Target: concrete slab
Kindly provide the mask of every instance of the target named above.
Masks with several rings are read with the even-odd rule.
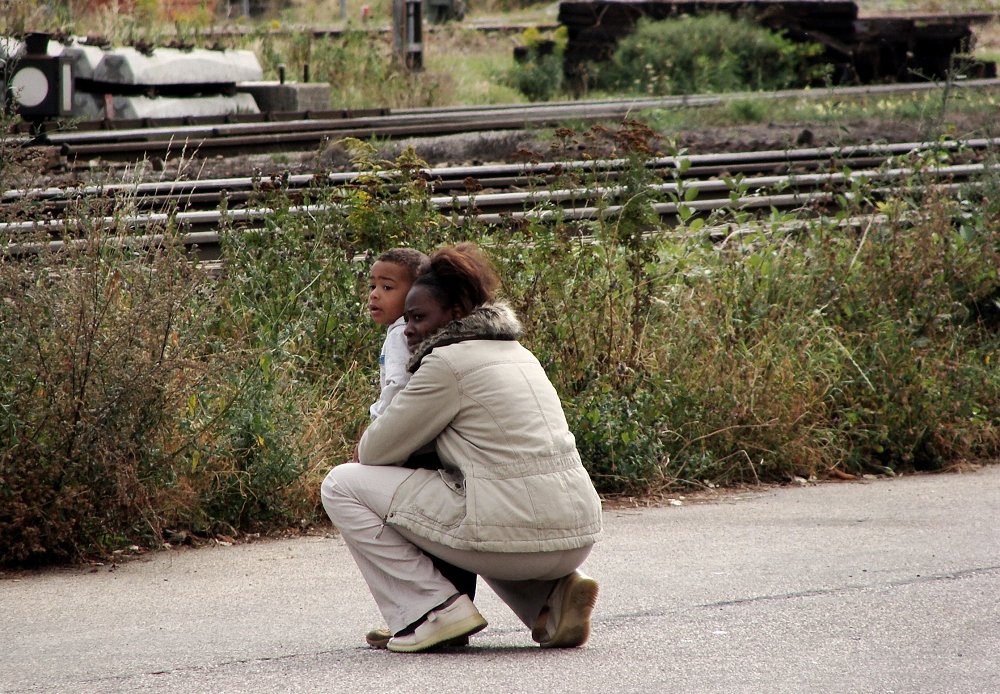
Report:
[[[243,113],[259,113],[260,111],[252,96],[248,94],[237,94],[233,96],[222,95],[180,98],[135,96],[114,96],[112,100],[112,112],[108,114],[103,103],[96,118],[122,119],[161,118],[173,118],[189,116],[219,116]]]
[[[123,47],[108,52],[94,72],[93,80],[107,83],[138,86],[198,84],[224,84],[260,80],[264,74],[254,52],[247,50],[219,51],[199,49],[189,51],[167,48],[157,48],[149,55],[140,52],[133,48]]]
[[[54,42],[50,42],[50,54],[52,54],[53,46],[60,46],[61,52],[54,55],[61,55],[69,61],[73,69],[74,79],[93,79],[97,68],[107,55],[107,51],[99,47],[75,43],[64,47]]]
[[[326,111],[331,109],[331,89],[329,83],[296,83],[262,82],[243,82],[237,85],[237,92],[251,94],[262,112],[285,112]]]
[[[100,120],[104,118],[104,96],[76,90],[73,95],[72,117],[87,120]]]

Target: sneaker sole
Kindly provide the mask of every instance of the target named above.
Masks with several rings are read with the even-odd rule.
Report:
[[[543,648],[573,648],[584,644],[589,639],[591,628],[591,616],[597,601],[599,590],[597,582],[589,577],[580,575],[572,577],[570,585],[566,587],[562,600],[560,615],[561,619],[552,638],[539,644]]]
[[[369,647],[377,649],[386,649],[391,636],[391,635],[386,632],[369,632],[365,637],[365,641]]]
[[[547,631],[546,627],[550,612],[548,607],[545,605],[536,620],[531,632],[531,636],[534,641],[538,643],[541,643],[545,641],[547,637]]]
[[[489,623],[480,615],[471,615],[465,619],[452,625],[448,629],[444,630],[436,637],[416,644],[408,645],[393,644],[391,640],[387,646],[388,651],[406,653],[413,653],[426,651],[434,648],[451,645],[460,645],[454,642],[483,630]]]
[[[386,650],[391,636],[387,635],[374,636],[370,634],[365,637],[367,645],[373,649]],[[465,647],[469,645],[470,641],[469,636],[465,635],[442,643],[440,647]]]

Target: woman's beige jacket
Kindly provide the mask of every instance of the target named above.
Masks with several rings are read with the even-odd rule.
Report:
[[[582,464],[558,397],[537,359],[517,341],[522,328],[511,310],[503,304],[489,304],[444,328],[418,347],[409,365],[414,376],[379,418],[365,431],[359,446],[359,462],[369,465],[398,465],[428,443],[434,442],[445,470],[417,470],[396,490],[386,521],[426,538],[459,549],[501,552],[534,552],[573,549],[593,544],[601,533],[601,502]]]

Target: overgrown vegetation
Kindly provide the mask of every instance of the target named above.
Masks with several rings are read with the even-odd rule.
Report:
[[[356,168],[374,172],[354,187],[334,192],[318,189],[294,202],[314,205],[303,215],[280,193],[258,201],[275,209],[265,229],[226,231],[223,275],[214,278],[192,266],[176,243],[147,252],[125,244],[127,207],[79,211],[81,245],[0,262],[0,564],[15,565],[71,560],[134,545],[149,547],[176,536],[264,531],[316,520],[318,482],[331,466],[347,458],[367,420],[367,406],[374,396],[380,333],[364,314],[364,279],[371,253],[397,244],[431,248],[462,238],[486,245],[502,271],[504,294],[526,322],[526,342],[545,364],[562,396],[583,457],[602,492],[626,494],[816,475],[938,469],[1000,455],[1000,214],[995,173],[956,199],[923,188],[918,173],[905,192],[886,199],[859,182],[831,213],[788,226],[796,215],[773,212],[757,219],[734,207],[705,217],[694,213],[680,166],[668,175],[679,186],[667,194],[653,192],[662,175],[647,167],[652,134],[636,123],[617,130],[561,131],[547,159],[580,160],[580,148],[616,154],[631,162],[592,222],[574,221],[553,208],[548,220],[530,216],[495,227],[438,213],[413,153],[392,162],[379,161],[370,146],[354,143]],[[679,226],[665,226],[651,206],[657,201],[678,204]],[[596,187],[604,177],[567,169],[562,184]],[[123,220],[109,232],[85,223],[107,212]],[[863,216],[874,204],[882,216]]]
[[[839,94],[833,99],[804,95],[796,100],[775,100],[750,96],[726,101],[717,106],[656,109],[642,113],[642,119],[654,129],[661,132],[762,123],[823,125],[834,126],[869,122],[892,121],[916,124],[924,139],[933,140],[942,136],[965,137],[991,137],[996,134],[991,127],[972,133],[967,131],[962,119],[966,115],[987,114],[996,110],[1000,95],[996,90],[953,88],[924,93],[884,96]]]
[[[563,67],[563,57],[568,37],[565,27],[560,27],[551,38],[544,37],[540,31],[533,28],[523,32],[519,55],[515,55],[515,62],[507,74],[507,81],[530,101],[545,101],[563,93],[564,74]]]
[[[852,233],[839,226],[858,210],[848,202],[834,217],[814,220],[794,235],[780,231],[779,219],[750,234],[738,233],[718,244],[701,235],[642,235],[660,224],[650,217],[647,171],[637,168],[627,187],[625,208],[592,229],[594,243],[581,243],[568,228],[532,227],[530,261],[521,263],[531,285],[517,300],[568,403],[582,452],[606,490],[637,492],[661,484],[699,485],[816,475],[907,469],[936,469],[960,461],[995,455],[999,441],[996,415],[984,415],[983,402],[1000,403],[996,369],[999,236],[981,225],[994,213],[986,209],[971,226],[953,223],[961,208],[952,200],[932,194],[880,203],[891,215]],[[702,221],[683,211],[684,192],[674,199],[693,230]],[[734,217],[747,224],[739,212],[727,211],[708,225]],[[973,208],[982,191],[965,202]]]
[[[253,202],[275,209],[262,229],[224,228],[225,271],[216,277],[191,264],[171,223],[161,229],[166,241],[154,251],[129,243],[131,201],[78,203],[61,250],[45,234],[0,238],[0,244],[36,242],[41,252],[0,257],[0,566],[63,562],[186,537],[261,532],[308,524],[321,516],[316,497],[321,476],[349,455],[365,424],[377,377],[376,355],[382,335],[364,313],[364,285],[371,254],[397,244],[430,249],[460,239],[484,244],[502,271],[504,293],[528,326],[525,339],[555,381],[586,465],[603,493],[636,494],[804,476],[886,474],[996,459],[1000,451],[1000,176],[990,173],[956,197],[925,188],[919,173],[891,197],[860,182],[824,214],[769,211],[757,217],[734,205],[706,216],[694,213],[680,149],[671,193],[654,192],[663,175],[646,166],[654,141],[646,127],[633,122],[614,130],[556,131],[551,151],[525,157],[568,162],[559,182],[567,187],[619,187],[594,203],[603,214],[582,223],[553,206],[493,227],[438,211],[414,153],[382,162],[371,145],[351,142],[355,169],[372,172],[349,189],[312,191],[293,199],[275,191]],[[408,73],[391,62],[389,44],[349,30],[340,41],[318,41],[303,33],[277,37],[263,29],[242,40],[258,49],[272,77],[279,63],[297,76],[308,63],[313,79],[330,81],[340,108],[454,104],[477,88],[475,103],[559,97],[561,37],[526,36],[527,60],[514,65],[507,45],[469,71],[488,75],[489,90],[460,83],[451,57],[429,53],[426,73]],[[658,128],[782,119],[833,122],[876,111],[941,124],[958,97],[966,108],[995,109],[995,95],[947,90],[949,95],[804,102],[788,106],[748,100],[719,108],[651,114]],[[697,59],[685,69],[726,89],[765,88],[741,68],[768,60],[769,78],[790,79],[808,57],[771,36],[756,44],[749,36],[707,72]],[[676,58],[648,52],[699,40],[694,27],[670,38],[653,26],[654,41],[621,54],[633,71],[627,88],[644,94],[683,89]],[[0,136],[0,189],[29,187],[42,168]],[[615,181],[567,165],[598,156],[621,156],[630,164]],[[5,208],[6,219],[40,219],[44,214],[27,201]],[[22,4],[4,20],[28,26],[38,11]],[[678,206],[676,225],[664,223],[651,205],[666,202]],[[466,50],[480,35],[457,30],[440,34]],[[152,18],[156,4],[146,2],[134,16]],[[734,177],[732,199],[747,193]],[[147,30],[137,19],[126,30]]]
[[[749,20],[720,13],[658,21],[639,19],[635,31],[620,41],[610,63],[589,66],[593,82],[596,88],[649,95],[659,95],[766,90],[821,84],[827,75],[827,67],[817,62],[823,51],[822,45],[796,43]]]
[[[451,83],[433,71],[413,72],[394,59],[390,35],[372,35],[363,30],[349,30],[335,40],[319,40],[306,33],[277,36],[264,32],[244,41],[257,52],[265,69],[265,78],[278,79],[278,65],[286,67],[290,80],[300,81],[308,68],[310,80],[329,83],[331,88],[331,107],[350,109],[387,107],[402,108],[438,105],[452,97]]]

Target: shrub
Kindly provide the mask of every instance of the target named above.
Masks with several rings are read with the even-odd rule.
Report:
[[[988,365],[999,338],[963,309],[973,298],[997,292],[997,263],[1000,238],[992,231],[964,240],[951,223],[952,202],[935,196],[899,203],[902,210],[912,203],[916,222],[897,217],[872,223],[861,236],[845,233],[830,221],[816,223],[796,239],[761,234],[727,250],[684,284],[691,287],[687,302],[674,304],[686,329],[665,353],[663,367],[684,385],[684,400],[696,403],[697,423],[673,421],[670,428],[720,462],[738,454],[747,465],[722,478],[784,477],[791,474],[821,474],[830,468],[846,468],[853,472],[938,468],[952,461],[995,457],[998,444],[997,418],[983,413],[999,404],[998,378]]]
[[[779,89],[822,82],[827,68],[816,63],[823,50],[819,44],[797,43],[747,20],[719,13],[657,21],[640,19],[634,32],[621,40],[609,64],[591,67],[591,71],[597,75],[596,86],[649,95],[661,95]]]
[[[194,267],[179,245],[171,243],[148,255],[132,250],[122,233],[90,232],[60,255],[44,253],[25,261],[0,263],[0,317],[5,329],[0,351],[0,564],[50,563],[103,554],[127,545],[158,546],[167,530],[208,531],[258,530],[312,515],[314,492],[303,495],[300,483],[305,463],[295,433],[303,427],[292,389],[280,385],[244,335],[220,328],[228,324],[226,296],[214,292],[210,279]]]
[[[0,345],[0,398],[0,562],[74,559],[84,552],[110,548],[130,536],[145,538],[158,534],[164,519],[159,515],[158,498],[166,495],[177,441],[177,418],[189,391],[206,385],[211,361],[197,359],[196,327],[204,315],[197,298],[201,280],[185,258],[169,246],[145,264],[127,262],[135,256],[124,244],[116,249],[94,234],[59,258],[42,255],[30,262],[0,264],[0,293],[6,298],[0,311],[5,335]]]
[[[528,326],[529,341],[555,379],[585,462],[604,492],[632,492],[670,485],[721,484],[826,474],[836,468],[854,473],[936,468],[962,460],[990,459],[1000,448],[1000,405],[1000,380],[991,369],[1000,335],[983,316],[999,295],[1000,238],[990,220],[971,213],[957,229],[958,208],[948,197],[903,194],[880,205],[894,214],[857,235],[839,228],[840,217],[817,220],[794,236],[765,224],[757,235],[738,236],[720,245],[699,234],[647,234],[661,225],[648,207],[657,200],[645,192],[652,175],[642,167],[643,137],[634,129],[616,134],[619,144],[633,144],[634,168],[618,181],[625,207],[583,227],[563,219],[548,225],[533,223],[523,231],[533,241],[529,249],[518,239],[503,247],[505,282]],[[711,221],[745,227],[751,221],[744,212],[728,211]],[[918,176],[911,182],[913,191],[925,190]],[[576,180],[595,189],[600,180]]]
[[[559,28],[552,39],[545,39],[537,29],[526,30],[523,36],[522,55],[516,58],[515,62],[506,75],[506,81],[532,101],[547,101],[562,91],[564,81],[563,68],[563,56],[568,36],[565,26]]]

